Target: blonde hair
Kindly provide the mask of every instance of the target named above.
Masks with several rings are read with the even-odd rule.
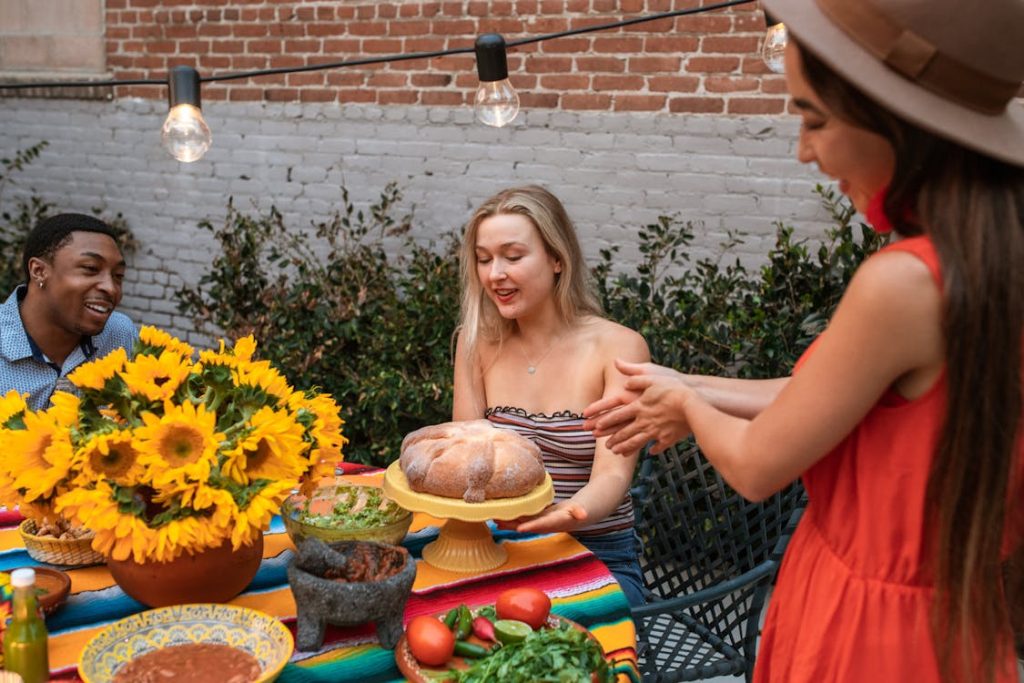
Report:
[[[566,322],[571,323],[586,315],[602,315],[602,310],[573,225],[563,205],[552,193],[537,184],[506,189],[485,201],[475,212],[465,228],[462,245],[460,268],[462,291],[459,329],[463,335],[468,357],[472,357],[479,339],[501,343],[513,330],[516,321],[504,319],[485,292],[476,268],[476,240],[480,224],[494,215],[515,214],[527,217],[538,231],[548,253],[561,264],[561,273],[557,274],[553,294],[556,309]]]

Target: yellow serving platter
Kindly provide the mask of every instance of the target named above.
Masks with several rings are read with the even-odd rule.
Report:
[[[78,664],[79,673],[84,683],[108,683],[121,667],[137,657],[160,648],[195,643],[208,643],[228,645],[252,655],[259,662],[262,672],[256,683],[267,683],[276,679],[291,656],[294,646],[293,636],[288,628],[276,618],[254,609],[224,604],[203,603],[171,606],[138,613],[110,625],[91,639],[84,648]]]

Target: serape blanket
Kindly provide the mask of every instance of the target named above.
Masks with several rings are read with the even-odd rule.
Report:
[[[553,600],[553,611],[588,628],[601,643],[621,682],[639,682],[635,661],[635,630],[624,595],[604,564],[568,534],[535,535],[493,530],[494,537],[508,551],[508,563],[496,569],[476,576],[443,571],[421,561],[421,548],[436,538],[441,521],[417,512],[404,544],[418,561],[417,576],[405,612],[406,621],[420,614],[437,614],[463,603],[472,607],[493,602],[500,592],[515,585],[542,588]],[[77,568],[56,567],[69,573],[73,585],[67,603],[47,619],[51,673],[54,680],[78,681],[77,662],[86,643],[109,624],[148,608],[127,595],[115,584],[105,565]],[[277,680],[283,683],[335,683],[345,681],[368,683],[402,681],[392,651],[379,648],[372,624],[339,629],[329,626],[323,648],[316,652],[295,652]],[[286,577],[286,567],[294,555],[294,547],[280,519],[275,517],[264,539],[264,557],[256,576],[246,591],[230,603],[255,608],[278,618],[295,632],[296,608]],[[0,570],[39,565],[25,551],[17,527],[22,518],[16,511],[0,511]],[[354,483],[381,483],[382,473],[378,470],[343,477]]]

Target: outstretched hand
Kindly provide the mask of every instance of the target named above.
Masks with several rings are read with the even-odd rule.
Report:
[[[651,363],[632,363],[616,360],[616,367],[626,378],[624,390],[595,402],[584,410],[585,421],[584,428],[593,431],[596,437],[608,437],[606,444],[612,451],[621,455],[634,453],[653,441],[651,453],[660,453],[691,432],[682,407],[693,391],[685,382],[682,375],[674,370]]]
[[[587,511],[579,504],[570,500],[551,505],[537,515],[521,517],[515,520],[497,522],[498,528],[533,533],[549,533],[563,531],[571,531],[582,525],[588,518]]]

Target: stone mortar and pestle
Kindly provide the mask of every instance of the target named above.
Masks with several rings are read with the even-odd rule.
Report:
[[[374,621],[380,646],[393,650],[402,635],[404,609],[416,575],[416,563],[404,547],[380,543],[359,541],[341,541],[329,543],[310,537],[297,544],[297,555],[287,566],[287,575],[297,607],[297,648],[302,651],[315,651],[322,646],[327,624],[347,627]]]

